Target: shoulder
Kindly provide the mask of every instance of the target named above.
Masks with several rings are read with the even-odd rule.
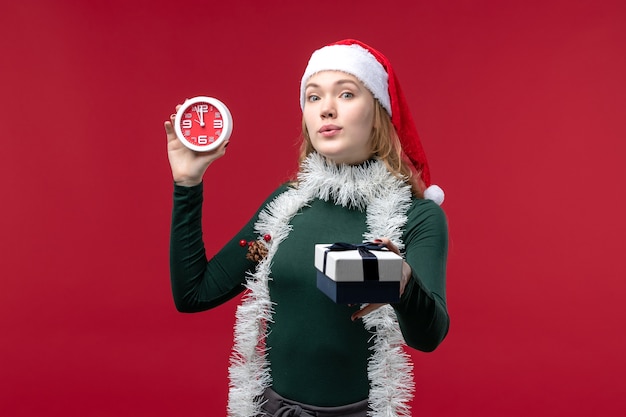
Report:
[[[443,209],[433,201],[428,199],[412,197],[411,205],[408,211],[408,216],[413,218],[417,217],[426,218],[430,218],[442,220],[446,221],[446,215]]]
[[[289,183],[284,183],[275,188],[273,192],[269,194],[260,206],[259,210],[265,208],[273,202],[280,196],[289,190],[294,188],[292,183],[288,182]]]
[[[409,209],[407,213],[407,230],[418,228],[422,230],[426,229],[435,230],[441,233],[447,233],[448,224],[446,215],[444,211],[441,207],[431,200],[418,198],[413,198]]]
[[[266,199],[264,203],[265,204],[272,201],[274,199],[278,196],[282,194],[290,189],[294,188],[291,183],[283,183],[274,189],[274,190]]]

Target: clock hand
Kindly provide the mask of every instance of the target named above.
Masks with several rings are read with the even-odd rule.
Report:
[[[196,113],[200,120],[198,122],[197,118],[196,120],[200,125],[202,127],[206,126],[205,125],[203,117],[203,113],[201,109],[198,108],[200,107],[196,107]]]

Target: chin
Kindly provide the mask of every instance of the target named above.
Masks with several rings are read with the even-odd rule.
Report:
[[[327,143],[320,146],[313,146],[317,153],[323,156],[328,160],[336,164],[345,164],[352,165],[360,163],[368,159],[370,155],[367,155],[359,149],[346,148],[337,146],[322,146],[325,145],[333,145],[329,143]]]
[[[346,158],[336,153],[319,151],[317,152],[328,160],[336,164],[340,164],[345,162]]]

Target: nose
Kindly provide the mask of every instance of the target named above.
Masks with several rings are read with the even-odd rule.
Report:
[[[321,108],[321,115],[322,119],[330,118],[334,118],[337,114],[335,106],[334,101],[329,99],[325,99],[323,104]]]

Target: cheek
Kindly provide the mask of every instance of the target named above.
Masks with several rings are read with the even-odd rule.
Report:
[[[368,114],[367,113],[366,111],[360,121],[361,131],[364,138],[364,140],[369,140],[371,136],[373,130],[373,126],[374,122],[372,113]]]
[[[310,132],[313,127],[312,120],[310,113],[306,111],[306,107],[305,106],[305,111],[303,111],[303,118],[304,126],[309,134],[310,136]]]

